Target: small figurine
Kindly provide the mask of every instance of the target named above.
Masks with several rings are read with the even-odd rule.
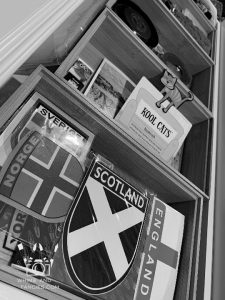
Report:
[[[166,70],[165,71],[162,78],[161,77],[161,81],[164,85],[164,87],[161,91],[162,94],[164,94],[163,98],[156,102],[156,106],[159,108],[160,108],[162,103],[167,100],[170,102],[167,106],[162,109],[164,113],[167,113],[169,109],[173,106],[175,106],[177,108],[181,106],[184,102],[188,101],[192,101],[194,97],[193,96],[191,92],[189,92],[189,96],[185,98],[182,99],[182,98],[181,94],[176,86],[177,78],[175,77],[170,73]]]

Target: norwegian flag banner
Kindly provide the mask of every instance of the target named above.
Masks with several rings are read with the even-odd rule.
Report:
[[[149,201],[142,193],[96,159],[87,174],[74,203],[70,210],[64,226],[62,249],[66,265],[67,271],[70,277],[70,286],[78,287],[85,293],[98,295],[103,294],[108,296],[109,292],[117,287],[126,277],[135,259],[141,237],[146,211],[148,207]],[[53,278],[54,276],[54,261],[53,268]],[[56,255],[56,266],[57,264],[57,253]]]
[[[45,222],[57,223],[65,221],[66,215],[77,191],[84,174],[85,166],[85,160],[94,136],[74,120],[71,120],[64,115],[68,121],[66,124],[60,116],[60,111],[39,93],[35,93],[11,121],[0,136],[0,199],[25,213]],[[46,105],[42,105],[44,100]],[[70,124],[74,123],[74,127]]]
[[[73,199],[83,173],[83,171],[77,159],[49,139],[42,136],[35,131],[24,138],[16,151],[11,155],[10,159],[2,170],[0,189],[0,193],[6,197],[11,199],[21,204],[42,215],[52,218],[60,217],[65,215]]]

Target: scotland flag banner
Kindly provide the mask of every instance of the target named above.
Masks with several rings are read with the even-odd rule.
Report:
[[[150,200],[134,187],[100,162],[101,161],[95,160],[85,178],[67,218],[64,226],[62,251],[63,251],[66,267],[74,287],[78,287],[85,293],[104,296],[117,287],[127,275],[134,261],[141,238],[146,211]]]

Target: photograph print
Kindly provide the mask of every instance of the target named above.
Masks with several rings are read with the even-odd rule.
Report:
[[[113,119],[127,99],[132,91],[134,89],[135,85],[124,73],[108,60],[105,58],[88,86],[85,92],[86,98],[98,109],[104,114],[109,117]]]

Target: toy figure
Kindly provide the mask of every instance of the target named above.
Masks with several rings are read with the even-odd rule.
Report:
[[[164,94],[163,98],[156,102],[156,106],[159,108],[160,108],[162,103],[167,100],[170,102],[167,106],[162,109],[164,113],[168,112],[169,109],[173,106],[175,106],[177,108],[181,106],[184,102],[188,101],[192,101],[194,97],[193,96],[191,92],[189,92],[189,96],[182,99],[182,98],[181,94],[176,86],[177,78],[175,77],[170,73],[166,70],[165,71],[162,78],[161,77],[161,81],[164,85],[164,87],[161,91],[162,94]]]

